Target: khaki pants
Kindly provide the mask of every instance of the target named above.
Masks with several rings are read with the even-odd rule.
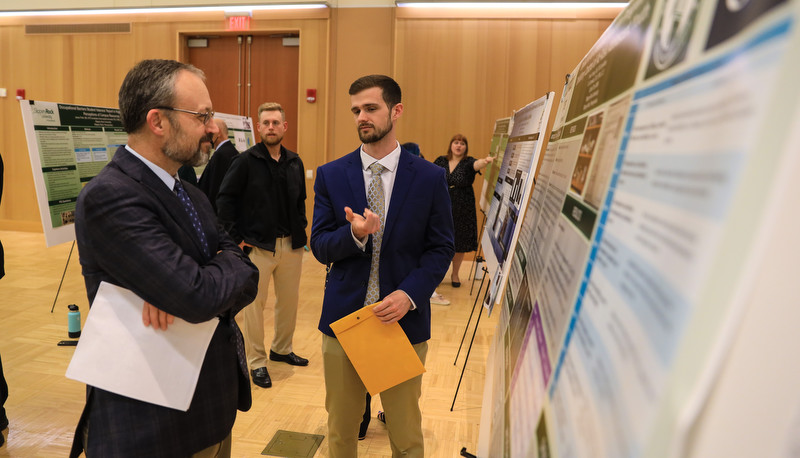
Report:
[[[251,369],[267,366],[267,357],[264,341],[264,322],[263,313],[268,295],[270,278],[274,280],[276,301],[274,308],[274,335],[271,346],[272,351],[284,355],[292,352],[292,342],[295,329],[299,296],[299,286],[302,266],[303,248],[292,250],[290,237],[276,239],[275,253],[255,247],[251,248],[250,259],[260,271],[257,298],[243,310],[243,332],[248,363]]]
[[[355,458],[357,454],[357,437],[365,406],[366,389],[361,380],[337,339],[323,334],[322,348],[326,391],[326,409],[328,413],[328,425],[329,457],[334,458]],[[380,393],[381,401],[385,412],[387,428],[393,457],[405,456],[416,458],[424,458],[424,443],[421,423],[422,419],[419,403],[421,392],[422,374],[403,383]],[[413,346],[424,365],[428,348],[427,341]]]

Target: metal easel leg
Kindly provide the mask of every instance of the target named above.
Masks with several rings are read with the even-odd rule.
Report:
[[[462,369],[458,384],[454,396],[453,401],[451,405],[450,411],[452,412],[463,377],[471,350],[478,328],[482,313],[484,307],[481,306],[476,322],[475,326],[469,346],[465,358],[464,365]],[[488,286],[487,289],[488,292]]]
[[[57,292],[55,296],[53,304],[51,308],[51,313],[53,313],[55,305],[61,289],[71,257],[76,242],[73,240],[71,248],[65,266],[64,271],[62,274],[61,280],[59,284]]]

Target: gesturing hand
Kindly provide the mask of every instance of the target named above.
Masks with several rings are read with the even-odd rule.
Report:
[[[380,219],[378,215],[367,208],[365,208],[363,216],[353,212],[350,207],[344,207],[347,221],[350,222],[353,235],[359,239],[361,239],[380,230]]]

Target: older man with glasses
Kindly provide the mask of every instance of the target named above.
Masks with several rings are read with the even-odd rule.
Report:
[[[214,113],[202,71],[190,65],[168,60],[144,60],[129,71],[119,91],[119,107],[129,143],[118,149],[109,164],[81,191],[76,204],[75,231],[90,305],[103,281],[129,289],[144,301],[141,326],[150,326],[167,334],[175,316],[194,324],[217,319],[215,332],[208,346],[190,406],[186,412],[152,404],[87,385],[87,401],[77,429],[70,456],[78,456],[84,449],[87,456],[132,456],[163,457],[186,456],[230,456],[231,432],[237,409],[249,410],[251,397],[242,336],[233,317],[255,297],[259,272],[217,222],[209,201],[198,188],[184,185],[176,175],[180,165],[200,165],[208,159],[209,142],[218,129],[212,121]]]

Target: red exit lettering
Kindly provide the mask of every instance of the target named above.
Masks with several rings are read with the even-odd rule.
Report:
[[[227,18],[227,26],[226,30],[235,30],[239,31],[246,30],[250,30],[250,16],[232,16]]]

